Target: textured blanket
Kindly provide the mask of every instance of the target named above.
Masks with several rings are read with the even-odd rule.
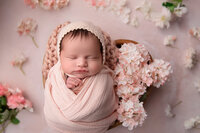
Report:
[[[110,72],[107,68],[103,68],[100,73],[99,73],[94,76],[89,77],[84,80],[82,85],[78,94],[75,94],[71,89],[67,88],[64,80],[62,75],[60,63],[58,60],[58,63],[52,67],[48,75],[45,86],[45,94],[44,112],[46,120],[49,126],[54,128],[63,133],[104,133],[108,128],[117,118],[117,114],[116,110],[118,105],[118,99],[115,94],[113,87],[113,79]]]

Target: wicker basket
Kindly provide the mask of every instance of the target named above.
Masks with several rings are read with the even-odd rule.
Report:
[[[114,43],[117,48],[120,48],[122,44],[123,45],[125,43],[132,43],[137,45],[138,43],[138,42],[131,40],[121,39],[117,39],[119,40],[115,40]],[[148,87],[150,88],[147,88],[147,92],[140,98],[140,102],[141,101],[145,103],[146,103],[146,100],[150,93],[152,89],[152,87]],[[45,62],[44,59],[46,58],[45,55],[46,57],[48,53],[46,52],[44,57],[43,60],[43,65],[49,65],[49,69],[48,67],[49,70],[52,66],[52,64],[51,60],[50,62]],[[121,125],[121,123],[117,120],[116,120],[113,125],[110,126],[108,130],[113,128],[119,125]],[[47,76],[43,73],[42,72],[43,80],[43,85],[44,87],[45,83]],[[149,54],[151,59],[149,63],[153,62],[153,60],[150,54]],[[55,48],[54,44],[53,46],[46,46],[48,47],[52,47],[53,50]],[[54,63],[53,64],[54,64],[56,63],[54,59]],[[52,57],[54,57],[53,55]]]

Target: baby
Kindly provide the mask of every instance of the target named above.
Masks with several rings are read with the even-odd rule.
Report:
[[[83,82],[81,81],[87,77],[92,76],[100,72],[103,67],[103,61],[102,54],[103,56],[102,46],[100,41],[95,35],[90,32],[86,30],[81,29],[77,29],[77,30],[72,31],[65,35],[61,42],[60,55],[60,60],[62,69],[66,79],[66,83],[67,87],[73,89],[74,93],[76,94],[81,90],[74,90]]]
[[[110,55],[106,51],[107,45],[105,41],[104,34],[99,28],[90,23],[82,22],[74,22],[62,27],[61,31],[57,34],[57,48],[58,62],[50,69],[45,85],[45,95],[44,112],[46,120],[49,126],[63,133],[104,133],[109,127],[117,118],[116,110],[118,106],[118,99],[115,93],[114,88],[112,75],[113,71],[106,65],[106,55]]]

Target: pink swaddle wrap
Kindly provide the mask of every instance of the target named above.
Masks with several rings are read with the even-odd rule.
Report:
[[[58,60],[57,64],[52,67],[47,78],[45,86],[45,99],[44,112],[48,125],[58,130],[63,133],[104,133],[108,128],[117,118],[117,114],[116,110],[118,106],[118,99],[115,94],[113,86],[113,80],[109,69],[105,67],[99,73],[95,75],[85,79],[83,84],[81,86],[81,91],[77,95],[70,89],[68,89],[62,76],[60,62]]]

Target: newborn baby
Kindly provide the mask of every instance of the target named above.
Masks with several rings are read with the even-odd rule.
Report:
[[[113,79],[112,76],[113,72],[109,67],[105,65],[106,48],[105,39],[103,34],[101,30],[97,27],[90,23],[80,22],[75,22],[67,25],[62,28],[57,37],[57,47],[58,61],[50,70],[46,81],[45,88],[45,97],[44,112],[46,120],[49,126],[63,133],[104,133],[113,122],[117,119],[117,115],[116,110],[118,106],[118,99],[114,91]]]

